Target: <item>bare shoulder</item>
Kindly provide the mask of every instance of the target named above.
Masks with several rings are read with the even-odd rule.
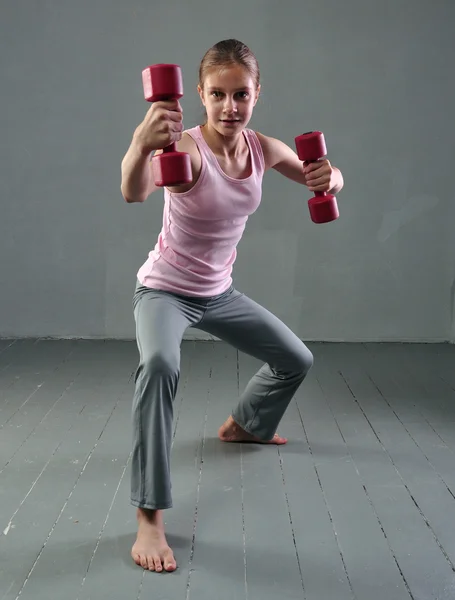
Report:
[[[302,163],[296,154],[295,150],[282,141],[272,137],[257,133],[258,138],[262,146],[266,165],[266,169],[272,168],[287,178],[298,183],[306,185],[306,180]]]
[[[191,157],[195,156],[200,157],[197,145],[194,139],[188,132],[183,132],[182,139],[177,142],[176,146],[178,151],[190,153]]]
[[[181,152],[188,153],[190,157],[193,179],[191,183],[179,186],[171,187],[168,188],[171,192],[178,193],[189,191],[196,183],[200,175],[202,164],[202,160],[195,140],[186,132],[184,132],[181,139],[176,144],[176,151]],[[162,153],[162,150],[157,150],[154,155],[158,155]]]
[[[264,156],[266,169],[274,168],[284,160],[291,157],[293,153],[292,149],[279,139],[272,137],[256,131],[256,136],[257,136],[262,148]]]

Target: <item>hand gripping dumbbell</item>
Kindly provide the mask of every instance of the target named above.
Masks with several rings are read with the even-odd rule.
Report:
[[[327,152],[323,133],[318,131],[311,131],[295,137],[295,142],[298,156],[300,160],[308,162],[314,162],[326,156]],[[312,221],[318,224],[330,222],[336,220],[339,216],[339,214],[336,197],[329,193],[316,191],[315,196],[308,201],[308,205]]]
[[[180,99],[183,95],[183,81],[180,67],[175,64],[157,64],[145,68],[142,72],[142,79],[145,99],[149,102],[163,101],[174,99]],[[180,185],[192,182],[191,162],[189,154],[177,151],[174,142],[162,149],[163,153],[152,157],[152,166],[155,183],[158,187]]]

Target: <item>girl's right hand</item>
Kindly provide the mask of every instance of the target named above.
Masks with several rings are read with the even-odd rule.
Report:
[[[183,124],[183,114],[181,106],[178,100],[171,100],[167,101],[158,101],[153,103],[147,112],[142,122],[136,129],[134,136],[135,142],[139,147],[142,154],[147,155],[155,150],[162,149],[173,143],[177,142],[182,138]]]

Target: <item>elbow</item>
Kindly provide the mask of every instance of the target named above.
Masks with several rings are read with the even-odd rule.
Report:
[[[128,194],[126,190],[122,187],[121,188],[121,194],[125,202],[129,204],[134,203],[142,203],[144,202],[146,198],[141,196],[133,196]]]
[[[123,197],[126,203],[130,204],[135,203],[143,203],[145,200],[145,198],[132,198],[124,195]]]

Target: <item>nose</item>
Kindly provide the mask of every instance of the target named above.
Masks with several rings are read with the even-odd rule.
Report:
[[[237,112],[237,105],[233,98],[226,95],[226,99],[225,99],[223,111],[228,114],[230,114],[234,112]]]

